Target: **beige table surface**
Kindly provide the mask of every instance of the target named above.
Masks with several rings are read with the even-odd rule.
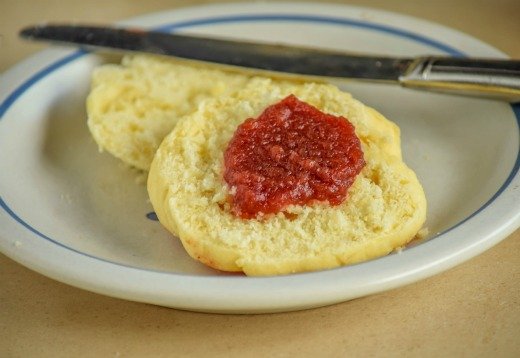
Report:
[[[431,357],[444,356],[520,357],[520,230],[482,255],[444,273],[399,289],[323,308],[291,313],[263,315],[221,315],[186,312],[111,298],[88,292],[56,282],[23,267],[0,254],[0,357],[70,357],[83,356],[100,357],[167,356],[287,356],[291,355],[318,356],[411,356]],[[118,20],[148,12],[216,1],[173,0],[119,1],[85,0],[0,0],[0,71],[4,71],[21,59],[45,47],[20,41],[14,35],[21,26],[37,22],[79,20],[101,22]],[[362,0],[338,2],[381,8],[431,20],[465,32],[493,45],[513,57],[520,58],[520,0],[454,0],[404,1]]]

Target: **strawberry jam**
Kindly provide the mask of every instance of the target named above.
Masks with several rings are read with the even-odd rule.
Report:
[[[359,138],[356,136],[354,127],[347,119],[327,114],[291,95],[281,101],[270,106],[256,119],[250,118],[238,126],[224,154],[224,179],[231,189],[231,212],[241,218],[247,219],[282,211],[289,205],[310,205],[317,202],[326,202],[330,205],[338,205],[344,201],[347,195],[347,191],[365,164]]]

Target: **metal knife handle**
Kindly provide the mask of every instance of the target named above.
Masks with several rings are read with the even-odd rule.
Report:
[[[400,84],[405,87],[436,91],[503,99],[511,102],[520,101],[520,61],[485,59],[446,58],[438,57],[424,57],[415,60],[406,73],[399,77]]]

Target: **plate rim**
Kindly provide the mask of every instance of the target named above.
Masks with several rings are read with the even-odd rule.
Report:
[[[44,259],[38,258],[31,260],[20,256],[20,248],[7,243],[7,234],[0,239],[0,247],[7,256],[43,274],[63,282],[99,293],[116,297],[185,309],[222,312],[281,311],[324,305],[390,289],[428,277],[457,265],[499,242],[520,225],[520,209],[498,228],[487,228],[479,239],[470,247],[459,248],[452,255],[419,270],[415,267],[403,268],[406,274],[395,272],[393,279],[381,279],[371,285],[358,282],[358,289],[345,294],[347,282],[341,280],[345,270],[360,271],[368,264],[379,269],[388,269],[398,255],[388,256],[358,264],[322,271],[301,273],[293,275],[265,277],[201,276],[139,268],[110,261],[87,254],[61,244],[60,246],[72,251],[72,255],[82,255],[87,261],[81,264],[88,264],[90,259],[100,260],[92,267],[95,272],[105,272],[104,267],[98,266],[117,266],[113,271],[115,278],[120,277],[128,270],[143,280],[149,280],[149,275],[160,276],[160,280],[166,283],[174,279],[179,287],[188,286],[192,280],[222,293],[209,304],[203,295],[184,295],[159,288],[155,300],[142,292],[143,286],[124,286],[130,284],[127,280],[115,285],[109,293],[106,289],[107,284],[115,280],[102,277],[106,282],[99,283],[86,282],[81,270],[73,270],[68,277],[54,267],[46,268]],[[513,181],[520,182],[518,175],[518,167],[520,163],[520,150],[511,173],[498,192],[494,195],[478,210],[440,235],[400,254],[403,259],[412,252],[423,255],[440,244],[437,240],[448,234],[464,232],[463,224],[492,209]],[[269,286],[292,297],[299,297],[310,291],[308,281],[323,281],[323,277],[330,282],[320,285],[328,294],[328,298],[316,302],[315,298],[310,300],[300,299],[295,303],[293,298],[273,305],[272,301],[275,296],[268,294],[261,297],[248,295],[241,291],[251,285],[261,287]],[[55,62],[55,58],[76,58],[78,50],[62,50],[52,49],[39,52],[2,74],[0,83],[6,83],[3,79],[7,76],[15,76],[16,72],[47,57],[44,63]],[[140,16],[120,22],[129,24],[142,22],[146,18],[185,11],[196,13],[203,9],[224,9],[235,8],[239,5],[243,11],[253,13],[260,4],[212,4],[157,12]],[[416,18],[385,11],[362,7],[319,3],[320,7],[331,8],[341,8],[345,13],[352,9],[363,9],[399,18],[409,18],[436,28],[444,26]],[[276,3],[268,6],[290,7],[295,14],[305,7],[313,7],[312,3]],[[233,293],[242,293],[241,303],[234,308],[230,308],[229,296]],[[3,105],[8,101],[4,98],[0,104],[0,121],[9,107]],[[182,298],[189,304],[171,304],[173,297]],[[520,105],[513,109],[520,127]],[[9,208],[0,196],[0,205],[5,210]],[[31,70],[35,83],[40,79]],[[447,31],[461,34],[456,30],[444,27]],[[337,17],[348,17],[344,13],[333,15]],[[286,292],[289,284],[292,292]],[[0,85],[0,97],[3,91]],[[503,54],[495,49],[496,54]],[[223,291],[221,286],[227,289]]]

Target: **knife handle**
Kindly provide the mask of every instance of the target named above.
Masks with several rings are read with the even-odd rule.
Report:
[[[428,90],[500,99],[512,102],[520,101],[520,61],[511,60],[477,59],[430,57],[422,57],[416,59],[405,73],[399,77],[400,84],[405,87]]]

